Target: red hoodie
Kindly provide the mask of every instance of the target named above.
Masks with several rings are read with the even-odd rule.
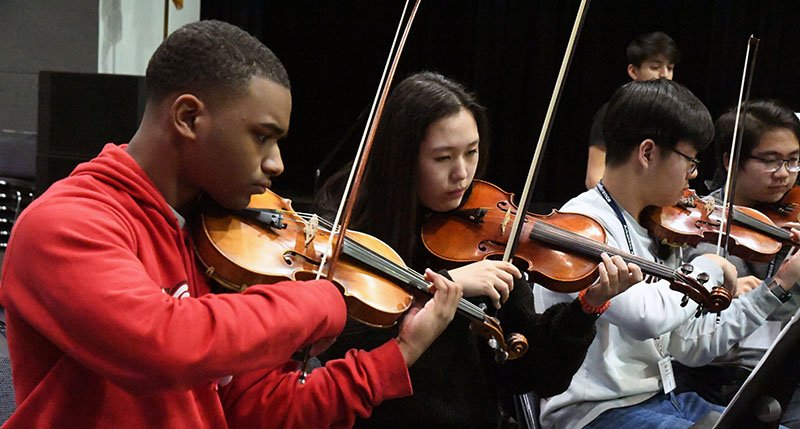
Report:
[[[45,194],[28,207],[18,219],[4,259],[0,299],[7,312],[8,335],[18,410],[2,428],[102,428],[349,427],[357,415],[365,416],[382,400],[411,394],[406,366],[394,340],[370,352],[352,352],[345,358],[313,371],[305,385],[298,385],[295,365],[288,363],[290,355],[304,345],[340,334],[346,317],[344,302],[336,288],[328,281],[290,282],[253,286],[242,294],[213,295],[193,256],[191,238],[146,174],[121,146],[107,145],[97,159],[80,165],[71,176],[53,185]],[[219,388],[216,380],[234,373],[232,383]]]

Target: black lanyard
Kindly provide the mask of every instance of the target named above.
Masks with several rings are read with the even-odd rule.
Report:
[[[774,258],[770,261],[766,275],[768,277],[772,277],[775,273],[775,269],[786,257],[791,249],[790,250],[791,246],[783,246],[778,252]]]
[[[621,224],[624,232],[628,247],[631,254],[635,254],[626,220],[625,219],[623,214],[618,205],[611,197],[605,188],[601,180],[596,187],[597,190],[612,209],[615,213]]]

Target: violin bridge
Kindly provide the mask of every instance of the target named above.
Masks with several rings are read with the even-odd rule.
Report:
[[[715,208],[716,204],[714,197],[710,196],[708,196],[701,200],[704,202],[703,206],[704,210],[704,214],[703,219],[709,219],[709,217],[713,212]]]
[[[501,234],[505,234],[506,228],[511,219],[511,213],[510,211],[506,211],[502,222],[500,226],[501,230]]]
[[[304,224],[304,228],[305,240],[304,245],[306,248],[312,243],[316,236],[319,224],[319,219],[316,213]]]

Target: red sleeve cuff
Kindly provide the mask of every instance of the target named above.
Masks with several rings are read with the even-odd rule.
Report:
[[[382,368],[379,372],[379,381],[381,388],[381,396],[380,401],[404,397],[412,395],[413,391],[408,369],[396,340],[393,339],[369,352],[370,357],[374,362],[376,368]]]

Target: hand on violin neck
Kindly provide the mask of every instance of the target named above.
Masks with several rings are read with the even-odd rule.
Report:
[[[735,295],[737,290],[737,284],[738,276],[736,267],[724,258],[715,254],[705,254],[703,257],[714,263],[721,269],[723,277],[723,287],[731,293],[731,297]],[[706,284],[707,288],[715,285],[710,284]]]
[[[762,279],[760,279],[754,276],[750,275],[751,276],[742,277],[738,278],[736,282],[736,290],[733,296],[738,297],[758,287],[762,283]]]
[[[794,222],[788,222],[783,225],[784,228],[790,228],[791,236],[791,240],[796,243],[800,243],[800,223]]]
[[[512,263],[493,260],[483,260],[448,271],[451,278],[463,288],[463,295],[467,297],[486,296],[491,300],[495,308],[499,309],[507,300],[514,284],[514,278],[521,278],[522,274]]]
[[[773,277],[776,280],[787,290],[793,287],[800,279],[800,252],[796,252],[796,248],[793,248],[790,254],[786,257],[781,266]],[[793,239],[796,239],[797,230],[792,229]]]
[[[399,335],[396,340],[407,365],[411,366],[444,330],[453,318],[462,296],[462,289],[460,285],[447,279],[443,276],[427,269],[425,273],[425,278],[432,283],[433,297],[421,306],[417,303],[407,312],[401,324]]]
[[[601,256],[602,261],[598,264],[599,274],[599,278],[598,282],[588,288],[584,298],[589,305],[593,307],[600,307],[607,301],[643,280],[643,273],[638,265],[631,263],[626,263],[622,257],[618,255],[611,257],[604,252]]]

